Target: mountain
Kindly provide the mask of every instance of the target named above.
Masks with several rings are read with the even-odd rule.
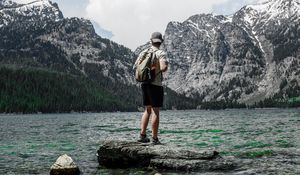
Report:
[[[64,17],[57,4],[47,0],[0,0],[0,65],[1,75],[5,75],[0,83],[0,112],[56,112],[79,111],[110,111],[114,110],[131,111],[141,106],[141,92],[134,79],[132,67],[135,56],[131,50],[123,46],[97,35],[91,22],[88,20],[80,18],[64,18]],[[168,88],[167,91],[174,100],[166,100],[166,106],[170,108],[174,107],[178,108],[195,107],[196,105],[190,103],[188,98],[177,94]],[[12,82],[7,81],[9,77],[12,78]],[[175,102],[183,102],[180,104],[175,104]],[[46,77],[40,77],[41,74]],[[41,94],[48,94],[44,96]]]
[[[2,0],[0,12],[1,16],[0,29],[0,47],[2,51],[0,54],[0,62],[3,64],[14,64],[24,66],[40,67],[49,68],[53,70],[91,77],[98,80],[98,74],[106,77],[113,81],[120,81],[126,83],[133,83],[131,71],[132,59],[132,52],[128,49],[109,40],[99,37],[95,32],[92,23],[88,20],[76,18],[64,18],[56,3],[46,0],[40,0],[34,1],[28,4],[16,4],[15,2]]]
[[[299,2],[295,0],[274,0],[272,1],[263,1],[256,5],[246,6],[231,16],[204,14],[195,15],[182,22],[170,22],[165,32],[165,41],[163,46],[170,61],[170,67],[165,79],[167,96],[165,105],[168,109],[175,108],[179,109],[194,108],[199,104],[206,109],[213,105],[219,108],[228,107],[239,106],[239,103],[253,104],[263,100],[268,103],[274,99],[280,100],[297,101],[300,94],[299,77],[300,71],[299,46]],[[39,111],[35,106],[39,106],[46,112],[57,112],[56,107],[64,111],[79,110],[99,111],[108,110],[131,110],[141,105],[141,96],[140,91],[133,78],[132,64],[137,54],[150,43],[138,48],[135,53],[123,46],[97,35],[91,22],[81,18],[65,18],[59,9],[57,4],[47,0],[0,0],[0,68],[5,74],[0,87],[0,112],[16,111],[9,106],[21,106],[14,103],[22,102],[25,112]],[[41,94],[48,94],[46,101],[53,104],[40,104],[45,100]],[[81,99],[89,104],[82,103],[76,108],[77,101]],[[34,104],[26,105],[33,99],[37,99]],[[14,82],[7,81],[9,77],[14,77]],[[29,86],[27,81],[31,82],[37,86]],[[77,98],[76,92],[80,92],[81,98]],[[22,93],[22,88],[26,88],[26,94]],[[56,106],[57,101],[61,101],[60,106]],[[60,92],[67,92],[63,97]],[[103,108],[104,101],[107,108]],[[57,88],[48,88],[53,85]],[[16,109],[22,112],[24,109]]]
[[[74,87],[69,87],[65,85],[77,87],[79,89],[84,89],[85,94],[90,95],[84,99],[95,99],[98,104],[90,105],[95,107],[91,111],[103,111],[99,104],[104,104],[99,100],[99,96],[90,96],[91,92],[95,92],[95,83],[97,84],[99,93],[107,93],[103,97],[102,101],[112,102],[107,110],[129,110],[136,109],[140,102],[139,94],[135,92],[139,89],[134,85],[132,69],[132,57],[133,53],[127,48],[97,35],[91,22],[85,19],[73,18],[64,18],[62,13],[59,9],[57,4],[47,0],[38,0],[27,3],[18,3],[6,0],[0,0],[0,63],[1,67],[5,66],[10,68],[13,67],[13,70],[7,72],[15,72],[14,69],[21,69],[20,72],[24,72],[23,69],[39,73],[40,68],[51,73],[45,73],[45,79],[30,77],[33,75],[18,74],[21,80],[26,79],[35,83],[37,87],[33,91],[43,91],[42,84],[53,85],[58,83],[48,83],[55,77],[55,73],[70,75],[71,82],[61,82],[63,88],[69,88],[71,92]],[[6,86],[11,86],[6,82],[2,82],[1,91],[7,96],[18,99],[27,99],[26,95],[18,93],[18,88],[7,91]],[[67,95],[61,97],[55,101],[65,101],[65,98],[72,100],[74,93],[65,93]],[[70,106],[62,111],[72,110],[91,109],[82,107],[78,108]],[[83,83],[74,83],[73,76],[77,76],[78,81],[88,82],[85,88]],[[126,104],[117,109],[113,107],[116,100],[120,102],[117,104]],[[22,81],[16,81],[15,85],[24,87]],[[4,97],[0,94],[1,99],[0,103],[6,101]],[[12,104],[8,104],[1,109],[9,108]],[[51,88],[48,88],[49,92],[44,93],[53,94]],[[106,97],[111,97],[115,99],[107,100]],[[44,109],[42,111],[50,112],[50,110]],[[29,93],[34,95],[42,93]],[[12,110],[7,109],[6,111],[12,112]],[[55,113],[60,110],[54,110]],[[67,92],[67,89],[62,90]],[[91,89],[86,87],[93,87]]]
[[[201,100],[203,102],[221,101],[234,102],[249,104],[253,104],[263,100],[274,98],[287,99],[291,97],[300,96],[300,24],[300,2],[297,0],[269,0],[261,1],[255,5],[249,5],[244,7],[231,16],[216,15],[210,14],[201,14],[192,16],[183,22],[170,22],[165,31],[165,41],[163,47],[166,51],[170,64],[169,72],[166,78],[166,85],[178,93]],[[140,52],[147,44],[136,49],[136,53]]]

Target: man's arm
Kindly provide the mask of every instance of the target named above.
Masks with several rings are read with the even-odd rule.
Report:
[[[160,61],[160,68],[162,72],[166,72],[168,68],[168,62],[164,59],[160,59],[159,63]]]

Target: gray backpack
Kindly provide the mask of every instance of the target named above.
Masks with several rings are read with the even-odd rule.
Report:
[[[138,82],[148,82],[148,83],[152,82],[155,78],[155,69],[154,71],[152,70],[151,72],[151,64],[155,62],[156,56],[155,51],[151,50],[153,49],[149,49],[139,58],[138,59],[135,66],[136,66],[136,68],[135,77]]]

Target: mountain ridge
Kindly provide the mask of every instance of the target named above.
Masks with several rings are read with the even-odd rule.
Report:
[[[281,96],[282,99],[288,98],[288,91],[293,90],[294,95],[300,94],[300,83],[299,68],[300,70],[299,48],[300,44],[298,40],[300,33],[299,24],[300,20],[294,16],[299,16],[299,2],[292,0],[287,4],[285,1],[277,0],[262,1],[257,5],[249,5],[242,8],[234,14],[230,16],[207,14],[201,14],[195,15],[182,22],[170,22],[165,31],[165,41],[162,47],[166,50],[167,55],[170,60],[170,68],[166,80],[166,85],[178,93],[204,101],[236,101],[240,103],[253,104],[266,99]],[[261,15],[254,13],[253,7],[259,7]],[[269,7],[279,7],[285,11],[273,11]],[[285,15],[287,9],[293,9],[294,14]],[[135,53],[137,53],[148,44],[138,48]],[[296,7],[293,6],[285,7],[292,4],[296,4]]]

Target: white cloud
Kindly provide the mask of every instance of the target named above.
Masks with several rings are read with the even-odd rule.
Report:
[[[85,17],[85,10],[88,3],[88,1],[86,0],[52,0],[50,1],[58,3],[59,7],[62,11],[64,16],[67,17]]]
[[[211,0],[207,1],[201,0],[90,0],[86,8],[86,17],[95,21],[103,28],[112,31],[114,35],[113,40],[134,50],[138,46],[143,44],[148,41],[152,32],[157,31],[164,33],[167,24],[171,21],[183,21],[193,15],[203,13],[212,13],[212,6],[226,2],[228,0]]]
[[[259,1],[262,1],[260,0],[227,0],[227,1],[213,6],[213,11],[218,14],[229,15],[234,13],[244,6],[250,4],[255,4]],[[264,1],[266,0],[262,0]]]

